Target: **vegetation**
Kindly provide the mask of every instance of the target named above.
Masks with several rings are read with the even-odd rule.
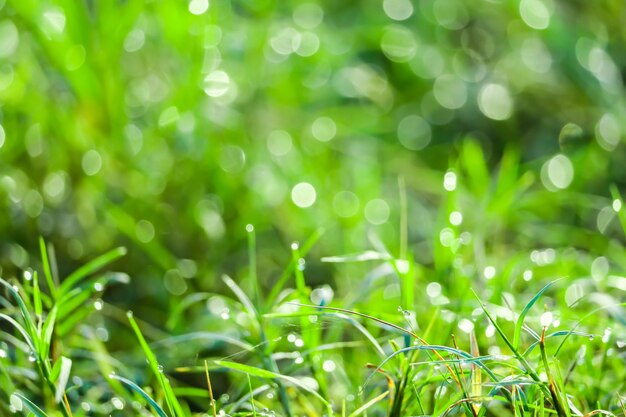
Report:
[[[253,1],[145,1],[0,0],[0,331],[0,415],[69,416],[450,416],[626,416],[626,213],[623,204],[626,170],[623,139],[626,127],[624,2],[397,0],[351,2]]]

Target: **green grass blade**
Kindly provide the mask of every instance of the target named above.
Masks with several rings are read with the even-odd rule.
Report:
[[[6,281],[0,277],[0,284],[6,287],[9,291],[17,303],[21,313],[25,325],[24,329],[30,337],[31,341],[34,346],[37,346],[37,329],[30,313],[18,291],[10,284]]]
[[[48,255],[45,242],[42,236],[39,239],[39,243],[42,261],[44,273],[49,290],[52,297],[53,301],[56,300],[58,294],[58,290],[55,284],[52,273],[50,265],[50,261]]]
[[[55,363],[55,368],[58,362],[59,364],[60,362],[58,378],[55,384],[55,402],[60,403],[63,398],[67,384],[70,375],[72,364],[72,360],[62,355],[59,360]]]
[[[520,343],[522,327],[526,316],[530,310],[539,298],[559,280],[556,280],[549,283],[542,288],[526,305],[519,317],[516,323],[514,336],[513,345],[516,349],[519,349],[519,343]]]
[[[68,276],[61,284],[60,289],[60,295],[65,294],[71,290],[79,281],[123,256],[127,253],[126,247],[118,247],[94,259],[81,267]]]
[[[171,413],[180,417],[184,416],[184,413],[174,393],[168,380],[163,373],[155,355],[149,346],[133,316],[132,312],[128,311],[127,316],[130,324],[138,340],[151,369],[156,379],[158,380]]]
[[[41,296],[41,292],[39,287],[38,272],[34,270],[33,275],[33,303],[35,311],[35,315],[37,319],[41,318],[43,314],[43,305]]]
[[[0,319],[3,319],[10,323],[23,337],[25,341],[28,345],[32,352],[36,352],[36,348],[34,342],[28,332],[24,328],[23,326],[10,316],[0,312]]]
[[[284,286],[291,276],[295,267],[298,264],[291,258],[290,262],[284,270],[275,285],[274,285],[267,298],[266,305],[270,306],[273,305],[284,287]],[[318,228],[305,242],[300,248],[300,256],[304,257],[311,249],[324,233],[324,229]]]
[[[372,406],[385,398],[389,395],[389,391],[386,391],[381,394],[375,397],[367,402],[350,414],[349,415],[348,417],[355,417],[363,413]]]
[[[109,377],[122,383],[126,385],[139,394],[145,399],[156,412],[159,417],[168,417],[164,410],[160,407],[158,403],[151,398],[147,393],[136,384],[130,380],[120,376],[114,374],[110,374]]]
[[[237,371],[261,378],[268,379],[278,379],[286,381],[293,385],[294,385],[311,394],[317,398],[320,402],[330,409],[330,405],[326,399],[321,396],[318,392],[300,381],[296,378],[247,365],[225,360],[218,360],[213,362],[215,365]]]
[[[17,392],[16,392],[11,395],[18,398],[22,405],[26,407],[29,411],[37,417],[48,417],[46,413],[42,410],[30,400],[23,395]]]
[[[41,358],[47,358],[49,353],[51,343],[58,310],[56,304],[48,315],[43,325],[41,335],[41,341],[39,344],[40,349],[39,354]]]
[[[236,296],[248,312],[252,317],[258,318],[259,316],[258,312],[254,305],[250,299],[234,280],[227,275],[222,275],[222,279],[229,288]]]

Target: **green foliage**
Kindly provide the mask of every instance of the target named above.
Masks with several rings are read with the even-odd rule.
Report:
[[[626,42],[623,1],[479,0],[284,1],[0,0],[0,267],[0,415],[203,417],[207,415],[256,416],[550,416],[625,415],[626,271],[624,190],[626,171],[623,143],[626,115],[623,48]]]

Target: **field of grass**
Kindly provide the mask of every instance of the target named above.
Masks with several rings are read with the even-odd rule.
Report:
[[[539,0],[224,1],[188,0],[0,0],[0,416],[75,417],[108,416],[206,417],[227,416],[309,417],[406,416],[531,417],[626,416],[626,158],[625,147],[626,11],[621,0],[594,2]]]

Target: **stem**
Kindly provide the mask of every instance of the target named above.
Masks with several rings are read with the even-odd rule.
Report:
[[[543,362],[547,377],[548,377],[549,389],[558,417],[567,417],[567,415],[564,408],[560,397],[556,391],[556,389],[549,365],[545,347],[545,337],[546,327],[544,326],[542,331],[541,338],[539,342],[542,360]]]

